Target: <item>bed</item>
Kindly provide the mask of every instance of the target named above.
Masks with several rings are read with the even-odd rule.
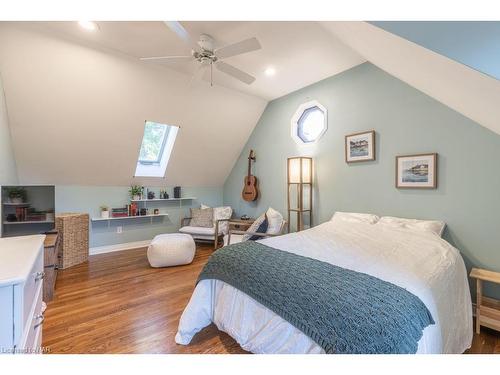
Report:
[[[258,241],[272,248],[314,259],[347,269],[372,276],[405,289],[421,300],[432,316],[434,323],[424,328],[415,353],[462,353],[471,346],[472,338],[472,307],[465,266],[462,258],[457,250],[435,233],[425,230],[415,230],[402,226],[394,226],[389,223],[361,220],[344,220],[334,216],[333,220],[304,231]],[[188,345],[195,334],[213,322],[218,328],[233,337],[243,349],[255,353],[325,353],[324,349],[310,337],[277,314],[236,288],[225,282],[214,279],[205,279],[199,281],[181,317],[175,339],[178,344]]]

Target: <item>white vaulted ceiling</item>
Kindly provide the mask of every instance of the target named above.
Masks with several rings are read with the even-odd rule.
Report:
[[[218,47],[256,36],[262,45],[261,50],[229,58],[227,62],[255,76],[257,80],[251,85],[243,84],[219,72],[214,77],[216,84],[213,88],[207,82],[189,83],[196,65],[162,64],[139,61],[140,56],[185,55],[191,52],[162,22],[99,22],[99,32],[85,32],[74,22],[0,22],[0,66],[20,183],[127,185],[132,183],[195,186],[222,186],[269,100],[279,97],[368,61],[482,125],[500,134],[500,82],[429,50],[364,22],[181,22],[194,37],[204,32],[215,38]],[[145,120],[181,126],[166,173],[166,181],[133,178]],[[276,75],[268,78],[264,72],[270,65],[276,69]]]
[[[189,49],[161,22],[99,22],[99,31],[94,33],[85,32],[74,22],[0,22],[0,71],[3,77],[9,118],[20,182],[26,183],[125,185],[134,183],[194,186],[221,186],[263,111],[268,101],[362,63],[364,59],[333,37],[316,22],[183,22],[184,27],[193,34],[208,33],[224,46],[256,35],[262,46],[261,50],[225,60],[257,77],[250,87],[220,73],[215,76],[216,85],[211,88],[207,82],[190,84],[192,67],[176,66],[141,62],[137,57],[167,54],[189,54]],[[181,127],[166,173],[166,181],[133,178],[145,119]],[[273,65],[278,73],[273,77],[266,77],[263,70]]]

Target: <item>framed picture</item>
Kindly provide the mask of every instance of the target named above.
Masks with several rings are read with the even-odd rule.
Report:
[[[430,153],[428,154],[423,154],[399,156],[396,157],[396,188],[424,188],[433,189],[437,188],[437,153]]]
[[[365,161],[375,160],[375,130],[347,135],[345,137],[345,159],[346,163],[358,162]]]

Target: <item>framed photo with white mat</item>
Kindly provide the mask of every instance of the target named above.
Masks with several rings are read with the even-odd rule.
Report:
[[[349,163],[375,160],[375,130],[370,130],[372,131],[368,131],[346,135],[345,138],[345,162]]]
[[[396,188],[414,188],[433,189],[437,188],[437,153],[430,153],[426,154],[421,154],[396,156]]]

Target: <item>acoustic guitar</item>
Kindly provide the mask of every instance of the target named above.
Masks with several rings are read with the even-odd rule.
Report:
[[[255,201],[258,197],[257,178],[251,174],[251,165],[252,161],[255,161],[255,156],[253,150],[250,151],[248,158],[248,172],[244,179],[244,185],[242,195],[243,200],[250,202],[251,201]]]

